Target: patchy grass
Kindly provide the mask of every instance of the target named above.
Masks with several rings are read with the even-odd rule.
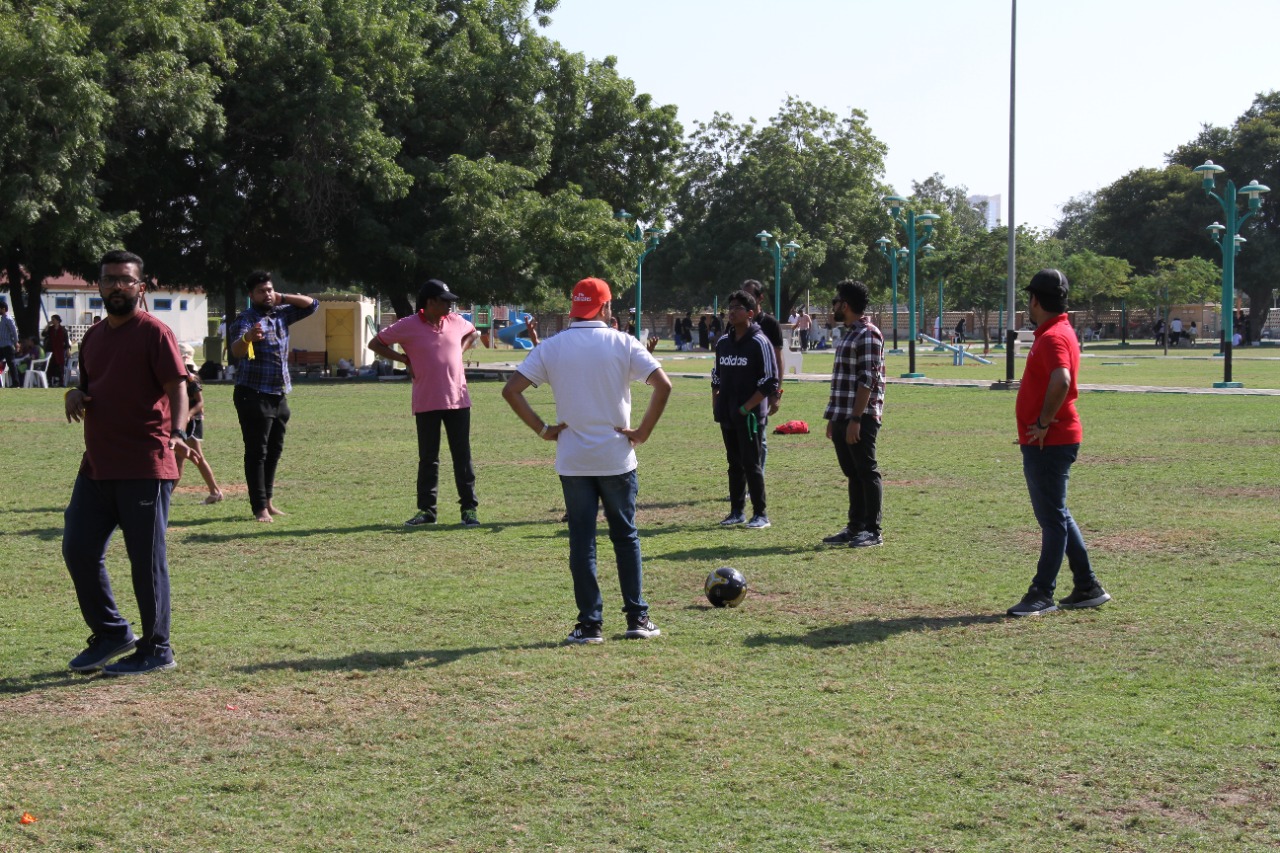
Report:
[[[251,522],[238,471],[240,444],[228,387],[210,387],[206,449],[229,500],[205,507],[198,473],[189,469],[171,510],[176,672],[123,683],[71,675],[64,666],[86,636],[60,556],[62,515],[81,449],[80,430],[65,423],[57,390],[0,395],[0,464],[10,482],[0,512],[0,573],[11,604],[0,631],[0,850],[580,850],[1257,850],[1280,846],[1276,571],[1280,556],[1280,432],[1270,398],[1085,395],[1086,440],[1070,497],[1114,604],[1017,623],[1001,615],[1028,584],[1039,543],[1022,482],[1008,394],[983,390],[891,386],[880,453],[887,482],[886,546],[863,553],[814,544],[842,525],[844,486],[821,423],[824,386],[789,382],[783,415],[810,422],[810,436],[769,436],[770,531],[720,530],[727,484],[706,382],[677,378],[668,415],[641,454],[640,512],[648,594],[662,637],[626,643],[605,539],[606,644],[586,649],[559,645],[574,619],[560,493],[548,447],[512,417],[493,383],[472,386],[481,528],[459,526],[445,476],[438,527],[411,531],[415,445],[406,384],[299,384],[277,499],[290,514],[269,527]],[[700,593],[705,574],[726,563],[745,571],[753,589],[741,609],[713,610]],[[108,555],[123,611],[135,614],[121,542]],[[550,416],[550,393],[537,390],[534,405]]]

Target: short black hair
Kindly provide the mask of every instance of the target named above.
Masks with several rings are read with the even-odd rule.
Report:
[[[750,292],[758,300],[764,291],[764,287],[760,281],[753,279],[746,279],[742,284],[741,289]]]
[[[836,297],[847,304],[855,313],[864,314],[869,303],[869,291],[866,285],[860,281],[854,280],[844,280],[836,285]]]
[[[122,249],[115,249],[104,254],[100,262],[100,267],[110,264],[126,264],[131,263],[136,265],[140,276],[143,272],[144,266],[144,262],[142,258],[136,254]]]
[[[738,302],[749,310],[753,312],[757,309],[758,305],[757,301],[753,295],[743,288],[730,294],[726,301],[726,306],[731,302]]]
[[[246,292],[251,292],[258,286],[264,283],[272,281],[272,275],[269,271],[263,270],[255,270],[248,275],[244,281],[243,286]]]

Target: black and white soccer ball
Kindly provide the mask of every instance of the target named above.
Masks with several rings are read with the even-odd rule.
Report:
[[[716,569],[708,575],[704,587],[706,596],[712,605],[719,608],[728,607],[737,607],[746,597],[748,586],[746,579],[739,570],[727,566]]]

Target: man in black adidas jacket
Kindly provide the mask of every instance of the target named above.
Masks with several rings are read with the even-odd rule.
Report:
[[[720,425],[727,455],[731,512],[720,524],[726,526],[744,524],[752,530],[770,527],[767,511],[761,449],[767,420],[768,400],[777,392],[779,379],[772,345],[752,319],[757,307],[756,299],[748,292],[740,289],[729,296],[726,307],[728,330],[716,343],[712,379],[713,414]],[[744,514],[746,493],[749,489],[754,515],[748,522]]]

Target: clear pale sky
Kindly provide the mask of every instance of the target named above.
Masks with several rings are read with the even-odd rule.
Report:
[[[866,112],[874,135],[888,146],[886,178],[900,194],[910,194],[912,183],[936,172],[978,194],[1003,196],[1002,220],[1008,222],[1010,0],[647,0],[624,4],[611,0],[562,0],[545,34],[589,58],[618,57],[618,70],[659,103],[677,105],[685,132],[717,111],[767,124],[789,94],[844,115],[855,108]],[[1103,187],[1133,169],[1164,166],[1164,154],[1198,135],[1202,124],[1228,125],[1249,107],[1256,93],[1280,88],[1280,63],[1274,45],[1280,34],[1280,0],[1236,0],[1220,4],[1174,0],[1022,0],[1018,4],[1017,62],[1016,221],[1048,229],[1060,216],[1060,206],[1074,195]]]

